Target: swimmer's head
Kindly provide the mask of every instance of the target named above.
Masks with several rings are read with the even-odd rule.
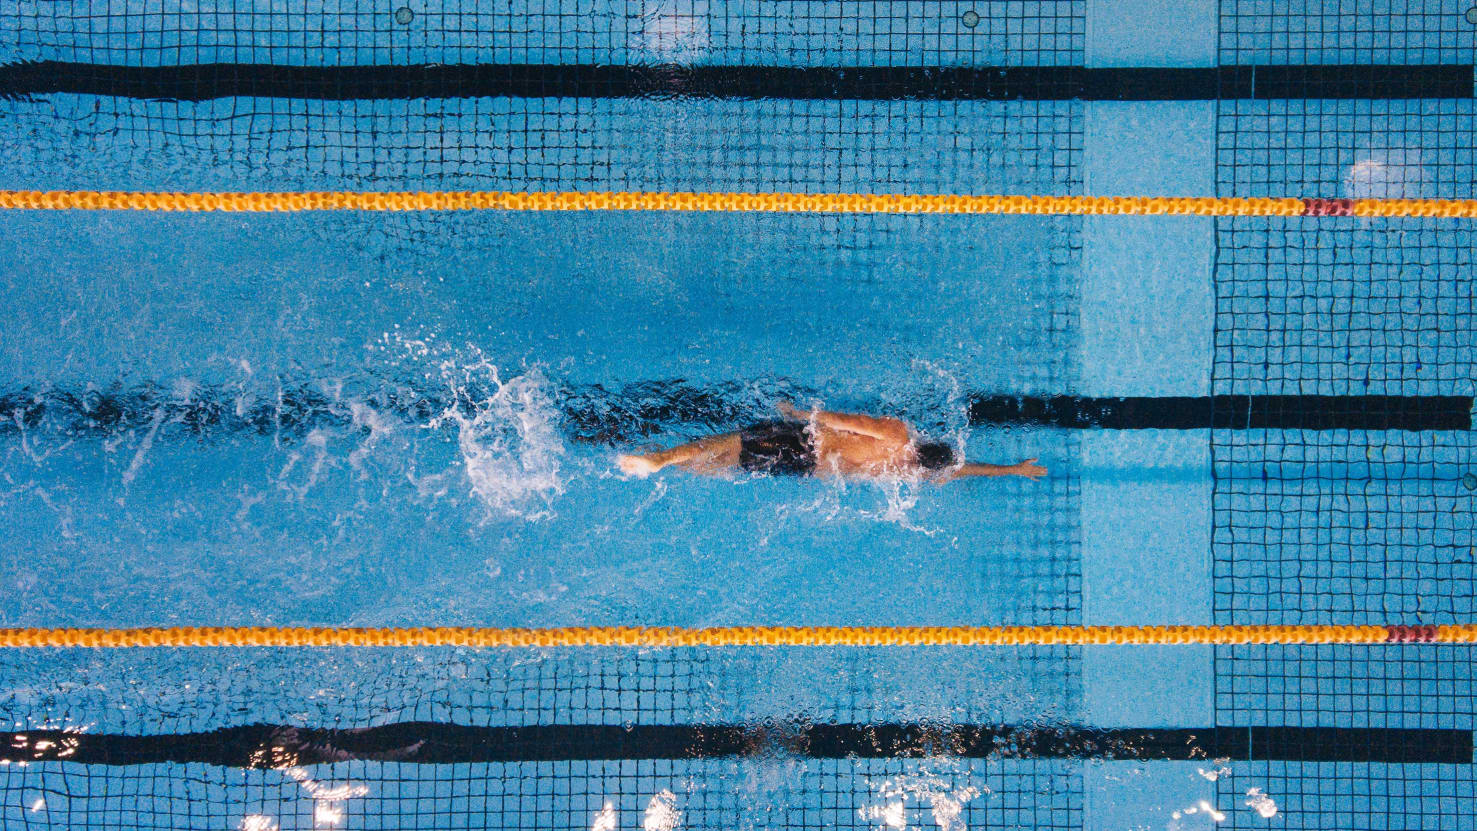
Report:
[[[957,464],[957,456],[953,448],[948,443],[934,442],[918,442],[915,447],[915,451],[918,462],[923,468],[932,471],[942,470]]]

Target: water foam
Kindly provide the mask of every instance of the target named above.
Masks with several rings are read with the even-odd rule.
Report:
[[[603,806],[602,810],[598,813],[591,824],[590,831],[614,831],[617,827],[617,817],[615,809],[611,802],[606,801]]]
[[[362,479],[369,479],[369,473],[365,467],[365,462],[379,444],[395,432],[395,422],[370,406],[359,402],[351,402],[349,406],[352,427],[368,432],[365,438],[349,455],[348,459],[351,469]]]
[[[303,443],[304,450],[291,450],[277,477],[279,488],[292,494],[300,501],[305,499],[308,493],[319,481],[329,463],[329,431],[322,429],[313,429],[308,434]],[[294,483],[293,479],[300,464],[307,458],[306,470],[300,482]]]
[[[664,789],[652,797],[648,804],[643,819],[643,825],[644,831],[674,831],[680,820],[680,813],[676,807],[676,796],[672,791]]]
[[[880,823],[881,827],[902,831],[907,828],[906,813],[909,801],[927,807],[933,824],[940,831],[967,831],[967,825],[962,819],[964,807],[983,793],[980,788],[973,786],[957,788],[941,777],[928,773],[890,778],[873,787],[882,800],[881,804],[865,806],[859,810],[860,818],[867,822]]]
[[[122,476],[122,481],[125,487],[130,485],[134,481],[142,467],[145,459],[153,445],[164,418],[164,410],[156,407],[149,428],[139,445],[127,468]]]
[[[1278,808],[1276,802],[1259,788],[1253,787],[1247,791],[1247,800],[1244,804],[1257,812],[1263,818],[1269,819],[1277,816]]]
[[[1209,770],[1197,767],[1197,773],[1203,778],[1211,782],[1215,782],[1222,777],[1230,775],[1231,771],[1227,766],[1229,762],[1229,757],[1219,758],[1214,760],[1215,767]]]
[[[942,529],[926,527],[913,522],[912,513],[924,489],[932,486],[920,477],[896,475],[859,478],[828,476],[817,479],[821,486],[814,498],[806,500],[797,505],[781,505],[775,509],[778,520],[792,514],[802,517],[821,517],[828,523],[854,521],[895,525],[901,529],[931,536],[938,534]],[[870,506],[859,505],[849,496],[854,490],[860,498],[873,497]],[[761,544],[768,544],[768,536],[761,539]]]
[[[552,518],[554,501],[566,488],[560,473],[565,449],[558,430],[559,412],[552,397],[550,383],[536,366],[504,381],[499,367],[479,354],[470,362],[444,361],[439,370],[452,396],[449,404],[426,425],[434,429],[449,424],[456,428],[458,454],[471,494],[487,509],[489,519],[500,516],[536,520]]]
[[[1192,806],[1171,813],[1171,819],[1178,821],[1186,817],[1200,814],[1206,816],[1213,824],[1225,821],[1226,815],[1220,811],[1207,800],[1202,799]]]

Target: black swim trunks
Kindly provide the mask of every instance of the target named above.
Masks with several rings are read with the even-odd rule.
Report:
[[[787,421],[771,421],[754,425],[741,431],[740,467],[747,471],[766,474],[803,476],[812,474],[816,467],[816,458],[807,423]]]

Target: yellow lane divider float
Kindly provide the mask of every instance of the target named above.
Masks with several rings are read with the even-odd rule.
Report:
[[[662,627],[487,628],[440,627],[380,628],[192,627],[117,629],[96,628],[0,629],[0,648],[277,647],[557,647],[972,646],[1213,644],[1218,645],[1275,644],[1350,644],[1477,643],[1477,625],[1248,625],[1242,626],[1054,626],[984,627],[765,627],[676,628]]]
[[[232,212],[497,210],[502,211],[651,211],[940,214],[1124,215],[1431,217],[1477,218],[1477,200],[1086,196],[824,194],[781,193],[552,192],[447,191],[443,192],[236,192],[219,193],[104,191],[0,191],[0,209],[41,210],[133,210],[187,212],[221,211]]]

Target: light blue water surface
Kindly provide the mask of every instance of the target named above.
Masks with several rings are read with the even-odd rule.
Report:
[[[905,221],[914,242],[930,239],[883,281],[847,276],[807,281],[817,258],[804,252],[813,217],[769,225],[768,246],[755,251],[727,217],[467,215],[436,217],[451,242],[437,251],[376,258],[325,217],[159,217],[54,214],[16,217],[6,238],[18,318],[33,325],[5,344],[10,389],[129,392],[150,384],[160,390],[143,423],[79,433],[67,420],[7,431],[13,485],[3,507],[34,555],[8,564],[22,593],[5,612],[14,623],[409,623],[428,620],[479,624],[1003,621],[1031,613],[1031,544],[1054,532],[1052,520],[1024,509],[1053,493],[1053,485],[979,481],[944,490],[780,480],[707,480],[668,475],[642,482],[615,475],[612,446],[574,443],[561,428],[561,387],[680,379],[692,386],[735,384],[751,419],[766,417],[785,395],[914,415],[941,437],[964,437],[965,391],[1006,388],[1043,334],[1031,331],[1044,300],[1022,264],[1039,260],[1040,222],[1027,219]],[[318,391],[327,427],[190,431],[173,413],[206,396],[233,410],[273,405],[283,387]],[[976,456],[1003,459],[1062,442],[993,430],[969,434]],[[372,398],[388,391],[439,402],[429,417],[386,410]],[[670,443],[739,424],[681,424],[640,444]],[[993,560],[1009,562],[1006,591],[989,591]],[[455,241],[468,228],[477,243]]]

